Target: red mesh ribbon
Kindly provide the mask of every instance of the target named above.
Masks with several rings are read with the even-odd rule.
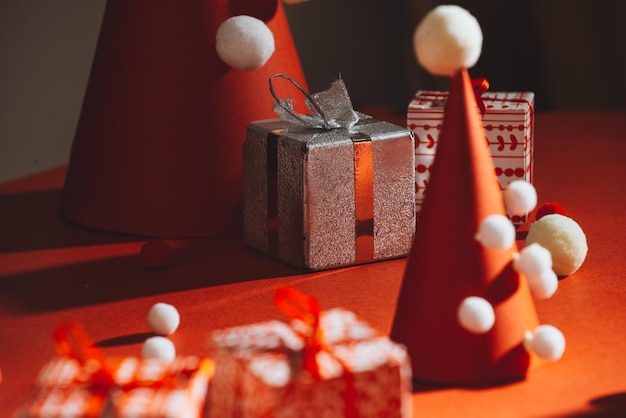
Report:
[[[116,385],[113,377],[113,373],[108,366],[106,357],[95,345],[86,332],[83,326],[77,322],[69,322],[58,326],[54,331],[55,347],[58,354],[75,359],[91,374],[91,378],[90,382],[94,390],[99,391],[107,391]]]
[[[487,78],[480,78],[478,79],[472,79],[472,85],[476,99],[477,104],[480,110],[481,116],[484,116],[486,109],[485,105],[482,99],[482,95],[489,89],[489,83]]]
[[[286,286],[278,287],[275,293],[274,303],[277,308],[286,315],[291,318],[301,320],[311,327],[312,332],[305,337],[305,345],[303,363],[304,369],[310,372],[317,380],[322,380],[316,358],[317,354],[321,351],[325,351],[339,362],[344,370],[343,377],[346,384],[346,388],[343,394],[343,398],[345,407],[344,415],[348,418],[354,418],[358,417],[358,412],[356,406],[356,391],[354,385],[354,375],[346,366],[343,361],[336,357],[323,343],[323,332],[320,326],[320,305],[318,299],[312,296],[307,295],[294,288]]]
[[[135,375],[129,382],[122,384],[117,383],[113,378],[114,368],[111,362],[90,338],[82,325],[78,322],[73,321],[57,326],[54,332],[55,346],[58,354],[75,359],[90,375],[89,382],[92,390],[99,392],[107,392],[114,388],[119,388],[126,391],[137,387],[154,388],[173,388],[179,386],[181,378],[185,380],[199,369],[182,370],[183,377],[170,373],[166,373],[161,380],[144,380]],[[199,367],[200,371],[208,376],[212,375],[212,363],[203,363]]]
[[[305,294],[293,288],[284,286],[277,289],[275,293],[274,303],[279,310],[290,318],[297,319],[302,321],[311,328],[311,333],[305,337],[305,345],[303,363],[304,369],[308,371],[317,379],[321,379],[318,365],[316,359],[317,354],[322,350],[322,331],[319,325],[320,307],[319,301],[315,298]]]

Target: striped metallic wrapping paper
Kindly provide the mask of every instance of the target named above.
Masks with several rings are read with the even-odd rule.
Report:
[[[281,260],[295,267],[310,270],[320,270],[406,256],[411,248],[415,227],[415,202],[414,139],[410,130],[359,113],[359,120],[353,127],[327,130],[303,127],[278,119],[253,122],[249,125],[244,150],[244,240],[250,247]]]

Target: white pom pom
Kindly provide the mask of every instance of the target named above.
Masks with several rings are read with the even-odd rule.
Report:
[[[247,71],[256,69],[264,65],[274,52],[275,46],[273,34],[264,22],[251,16],[243,15],[238,15],[230,18],[224,21],[218,29],[216,36],[216,49],[219,56],[226,64],[235,69]]]
[[[521,180],[511,182],[504,190],[503,195],[504,202],[508,213],[512,215],[524,216],[535,208],[537,204],[537,192],[533,185],[528,182]]]
[[[548,299],[554,295],[558,288],[558,276],[551,270],[546,270],[538,274],[530,276],[525,276],[529,286],[530,291],[534,298],[541,300]]]
[[[525,345],[528,351],[535,353],[539,357],[548,361],[555,361],[560,359],[564,352],[566,344],[565,338],[559,329],[551,325],[540,325],[527,338]]]
[[[176,352],[175,347],[172,341],[165,337],[158,337],[151,337],[146,340],[142,346],[141,355],[144,358],[159,358],[168,361],[173,361],[176,356]]]
[[[526,240],[526,244],[537,243],[549,250],[551,254],[554,272],[560,276],[566,276],[574,273],[582,264],[586,257],[588,249],[586,237],[580,226],[572,219],[562,215],[556,214],[551,214],[541,218],[530,226]]]
[[[426,70],[435,75],[452,76],[461,68],[471,68],[477,61],[481,52],[483,36],[479,23],[467,10],[455,5],[443,5],[437,7],[428,13],[418,26],[414,34],[413,43],[415,53],[418,61]]]
[[[511,247],[515,239],[515,229],[509,219],[503,215],[497,214],[486,216],[480,224],[475,239],[481,243],[485,248],[498,249],[505,249]]]
[[[495,314],[492,305],[485,299],[473,296],[464,299],[459,306],[457,312],[457,317],[459,322],[463,328],[473,333],[480,334],[488,332],[492,328],[495,321]]]
[[[518,272],[527,276],[537,276],[548,270],[552,270],[552,258],[549,250],[536,243],[532,243],[521,250],[519,254],[513,259],[513,266]]]
[[[155,334],[164,335],[170,335],[177,329],[180,323],[180,316],[177,310],[174,306],[164,303],[156,303],[149,311],[147,320],[151,329]]]

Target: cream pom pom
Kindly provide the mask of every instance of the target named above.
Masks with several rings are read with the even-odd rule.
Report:
[[[564,336],[560,330],[551,325],[539,325],[532,333],[528,333],[526,338],[525,345],[528,351],[535,353],[540,358],[549,361],[558,361],[562,356],[566,346],[566,341]]]
[[[452,76],[461,68],[471,68],[477,61],[481,52],[483,36],[479,23],[467,10],[455,5],[442,5],[435,8],[425,16],[418,26],[414,34],[413,41],[414,50],[418,61],[426,70],[435,75]]]
[[[176,352],[175,347],[172,341],[165,337],[158,337],[151,337],[146,340],[142,346],[141,355],[144,358],[159,358],[168,361],[173,361],[176,356]]]
[[[235,69],[247,71],[259,68],[265,64],[274,52],[275,46],[274,38],[272,32],[263,21],[247,15],[238,15],[230,18],[224,21],[218,29],[216,36],[216,49],[219,56],[226,64]]]
[[[478,334],[486,333],[493,327],[495,320],[495,314],[492,305],[486,300],[480,297],[472,296],[464,299],[459,306],[457,312],[457,319],[463,328],[473,333]]]
[[[180,316],[177,310],[174,306],[164,303],[156,303],[149,311],[147,320],[151,329],[155,334],[164,335],[170,335],[177,329],[180,323]]]
[[[557,214],[551,214],[543,217],[530,226],[526,240],[527,245],[537,243],[549,250],[552,256],[553,268],[554,272],[560,276],[566,276],[574,273],[582,264],[586,257],[588,249],[586,237],[580,226],[572,218]]]
[[[511,247],[515,239],[515,229],[509,219],[503,215],[497,214],[493,214],[484,218],[480,224],[475,239],[482,244],[485,248],[498,249],[505,249]]]
[[[552,270],[552,258],[549,250],[537,243],[532,243],[522,249],[518,255],[514,256],[513,265],[516,271],[527,276],[537,276],[548,270]]]
[[[512,215],[523,216],[525,215],[535,208],[537,204],[537,192],[533,185],[528,182],[521,180],[511,182],[504,190],[503,193],[504,202],[508,213]]]

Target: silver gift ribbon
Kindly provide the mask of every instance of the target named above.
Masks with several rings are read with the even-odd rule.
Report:
[[[270,91],[275,100],[273,109],[281,119],[299,125],[304,125],[315,128],[328,130],[340,128],[350,128],[356,124],[359,120],[359,116],[353,109],[351,101],[345,85],[342,79],[335,80],[327,90],[313,94],[309,94],[302,86],[289,76],[282,74],[276,74],[270,77],[269,82]],[[293,98],[291,97],[284,99],[279,98],[274,89],[273,81],[276,77],[285,79],[289,81],[305,95],[305,105],[312,114],[301,114],[295,111],[293,107]]]

